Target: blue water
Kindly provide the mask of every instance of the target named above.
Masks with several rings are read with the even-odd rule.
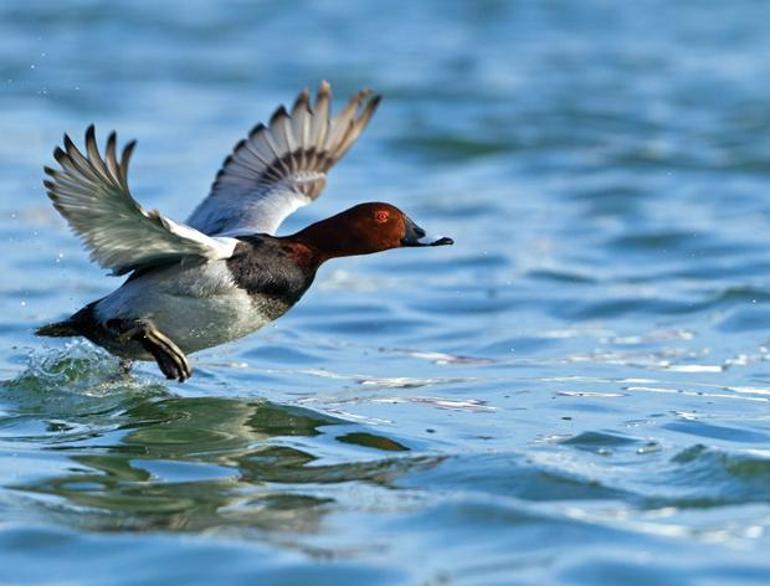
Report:
[[[0,348],[0,584],[75,584],[718,584],[770,582],[770,147],[770,14],[762,2],[377,1],[357,2],[66,2],[5,0],[0,6]],[[299,305],[278,322],[248,339],[193,356],[195,375],[186,385],[168,384],[150,363],[121,378],[116,360],[87,343],[36,340],[32,329],[112,290],[119,282],[94,265],[49,204],[41,187],[42,170],[64,130],[80,137],[88,124],[140,141],[130,176],[138,200],[182,220],[206,193],[220,162],[238,139],[278,105],[327,77],[340,100],[366,84],[386,97],[362,140],[332,173],[325,195],[286,222],[284,234],[365,200],[390,200],[429,230],[454,236],[455,247],[398,251],[331,262]]]

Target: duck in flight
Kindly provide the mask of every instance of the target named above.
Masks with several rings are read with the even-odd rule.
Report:
[[[274,234],[287,215],[317,199],[325,186],[327,173],[358,139],[377,108],[381,97],[366,90],[359,91],[335,117],[330,112],[331,88],[323,81],[312,104],[307,90],[300,93],[290,111],[281,105],[267,124],[258,124],[224,161],[208,196],[182,225],[155,211],[147,211],[132,197],[127,180],[129,162],[136,142],[129,142],[118,159],[115,132],[108,136],[103,157],[98,148],[93,125],[85,132],[85,152],[81,152],[65,134],[63,147],[53,152],[60,169],[45,167],[47,192],[54,205],[89,250],[91,259],[116,274],[129,276],[114,292],[83,307],[66,320],[38,328],[38,336],[83,336],[126,361],[155,360],[165,377],[183,382],[193,373],[186,355],[245,336],[283,315],[309,288],[320,265],[333,258],[374,253],[394,248],[453,244],[450,238],[432,238],[394,205],[377,202],[363,203],[285,237]]]

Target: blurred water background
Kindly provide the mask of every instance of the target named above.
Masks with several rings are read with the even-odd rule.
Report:
[[[5,584],[529,584],[765,584],[770,575],[770,407],[770,15],[764,2],[457,1],[129,2],[4,0],[0,6],[0,343],[0,583]],[[245,340],[193,356],[194,378],[186,384],[166,384],[153,364],[142,365],[131,379],[120,378],[115,360],[87,343],[35,340],[33,327],[67,314],[119,284],[92,263],[49,204],[41,187],[42,169],[65,130],[78,137],[92,121],[103,136],[114,127],[122,139],[139,138],[130,181],[137,199],[181,221],[205,194],[224,155],[257,121],[327,77],[339,101],[366,84],[386,96],[362,140],[333,172],[324,197],[286,222],[284,234],[364,200],[386,200],[400,206],[427,229],[455,237],[455,247],[397,251],[329,263],[299,306],[274,325]]]

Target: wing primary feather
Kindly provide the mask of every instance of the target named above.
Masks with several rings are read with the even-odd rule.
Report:
[[[335,127],[336,134],[335,141],[332,143],[327,162],[328,167],[331,167],[341,154],[340,150],[347,138],[353,131],[355,122],[352,118],[346,122],[344,129]]]
[[[233,239],[212,238],[188,226],[176,223],[154,210],[147,212],[134,200],[127,187],[127,171],[135,140],[128,144],[123,150],[121,162],[117,162],[115,133],[110,134],[105,149],[105,159],[100,154],[93,125],[85,132],[85,156],[65,134],[64,149],[57,147],[53,156],[62,167],[61,171],[45,167],[44,187],[55,208],[59,211],[89,250],[91,258],[115,274],[123,274],[139,268],[179,262],[187,258],[214,260],[228,258],[233,252],[235,243]]]
[[[54,148],[53,155],[54,159],[61,164],[62,164],[62,160],[66,158],[66,153],[58,146]]]
[[[250,140],[251,140],[265,129],[266,127],[263,123],[259,122],[261,123],[256,124],[247,135],[249,139]]]
[[[265,136],[266,140],[268,137],[274,142],[276,159],[285,165],[285,170],[288,174],[292,171],[291,166],[286,164],[285,160],[286,154],[292,152],[292,141],[287,126],[289,117],[285,107],[281,104],[270,118],[270,134]]]
[[[374,95],[365,105],[362,112],[354,121],[353,129],[339,146],[336,151],[335,155],[335,159],[340,159],[355,142],[364,130],[380,103],[382,98],[380,95]]]
[[[334,117],[331,122],[331,131],[327,144],[334,157],[338,148],[344,141],[346,136],[350,133],[355,115],[362,101],[371,91],[367,89],[363,89],[355,94],[348,102],[338,115]]]
[[[270,167],[271,163],[265,159],[263,155],[259,152],[253,144],[251,138],[246,141],[246,147],[254,156],[259,162],[267,168]]]
[[[273,164],[277,164],[282,168],[284,172],[289,173],[290,169],[283,163],[281,154],[279,154],[279,148],[275,143],[271,135],[271,132],[264,132],[261,136],[263,137],[266,143],[274,155],[275,159]]]
[[[292,107],[292,117],[296,115],[300,111],[307,108],[309,100],[309,89],[306,87],[299,93]]]
[[[112,131],[108,137],[106,145],[106,162],[112,181],[121,186],[121,172],[117,161],[116,150],[117,135],[115,131]]]
[[[309,91],[306,87],[296,99],[293,107],[291,117],[294,136],[299,143],[296,149],[295,162],[298,169],[302,169],[306,168],[307,159],[306,155],[309,149],[305,148],[309,143],[311,116],[309,101]]]
[[[284,117],[288,115],[286,109],[284,105],[280,105],[273,113],[270,119],[270,126],[275,125],[279,118]]]
[[[361,103],[366,96],[372,92],[366,88],[356,93],[348,102],[340,112],[334,118],[332,122],[335,132],[330,138],[330,144],[339,144],[341,138],[340,133],[347,132],[348,121],[353,119]]]
[[[109,173],[99,152],[95,136],[95,127],[92,123],[87,129],[85,135],[85,141],[88,158],[91,168],[105,180],[109,182],[111,181]]]
[[[320,85],[313,110],[313,145],[316,146],[316,150],[320,151],[324,149],[328,132],[331,94],[331,89],[329,83],[324,80]]]
[[[126,190],[128,190],[128,184],[127,180],[129,163],[134,150],[136,146],[136,140],[131,140],[124,148],[122,152],[120,166],[120,185]]]
[[[245,140],[239,141],[216,175],[210,194],[195,210],[188,220],[188,224],[208,234],[274,233],[286,216],[317,198],[325,186],[327,172],[347,151],[361,134],[379,104],[380,97],[365,88],[354,94],[333,118],[331,112],[331,87],[327,81],[322,81],[312,101],[310,91],[306,88],[298,93],[290,109],[280,105],[273,113],[267,124],[255,124]]]
[[[66,133],[64,136],[64,141],[65,151],[67,156],[65,160],[69,162],[70,166],[74,168],[76,172],[87,177],[93,181],[99,181],[100,179],[98,175],[91,167],[88,161],[77,148]]]
[[[296,148],[296,142],[293,135],[292,121],[291,118],[282,105],[279,110],[281,111],[281,115],[278,121],[278,124],[281,128],[286,146],[286,152],[284,156],[292,154]],[[294,165],[288,164],[289,167],[292,172],[295,171]],[[289,161],[291,161],[291,157],[289,157]]]

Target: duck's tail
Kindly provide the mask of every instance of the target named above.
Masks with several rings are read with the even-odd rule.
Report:
[[[45,325],[36,330],[35,334],[39,336],[56,337],[67,337],[88,335],[89,327],[92,329],[94,321],[93,314],[93,306],[98,302],[92,302],[75,313],[65,320]]]
[[[45,325],[39,328],[35,331],[35,335],[53,337],[68,337],[81,335],[80,329],[78,328],[76,323],[71,319]]]

